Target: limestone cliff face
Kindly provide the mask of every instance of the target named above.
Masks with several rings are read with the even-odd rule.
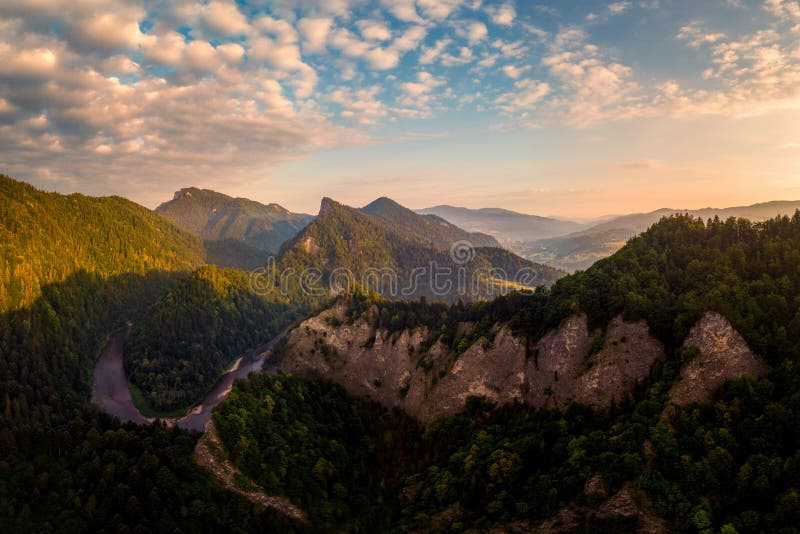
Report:
[[[646,378],[654,362],[667,358],[662,344],[650,335],[649,329],[644,321],[626,322],[617,316],[610,322],[602,339],[602,346],[597,353],[591,354],[592,339],[588,332],[586,316],[574,315],[565,320],[559,328],[546,335],[538,342],[526,367],[529,389],[526,401],[535,406],[544,406],[551,402],[556,405],[564,405],[573,400],[601,409],[607,407],[612,403],[625,401],[635,386]]]
[[[343,322],[346,310],[342,304],[302,323],[289,334],[277,363],[278,370],[289,372],[312,372],[341,383],[351,394],[369,397],[388,407],[397,407],[423,422],[459,412],[469,396],[482,396],[500,405],[520,401],[537,407],[565,405],[574,399],[601,409],[627,398],[636,384],[646,378],[653,363],[666,357],[662,345],[651,336],[645,322],[627,323],[619,317],[610,322],[598,353],[591,354],[592,342],[585,315],[573,315],[531,347],[527,341],[516,336],[504,325],[495,325],[493,340],[480,339],[458,356],[439,342],[429,339],[430,334],[425,327],[393,334],[372,327],[364,319],[348,325]],[[459,333],[468,333],[473,326],[466,324],[459,325]]]
[[[769,370],[763,359],[753,353],[745,341],[725,317],[715,312],[707,312],[691,330],[684,343],[684,347],[696,347],[700,354],[683,367],[680,379],[670,391],[670,402],[680,405],[696,403],[710,403],[713,399],[714,393],[727,381],[741,378],[747,375],[762,376]]]

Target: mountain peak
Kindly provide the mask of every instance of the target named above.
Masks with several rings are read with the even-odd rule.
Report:
[[[341,204],[326,196],[322,198],[320,206],[319,215],[317,216],[321,216],[329,212],[331,212],[341,207]]]

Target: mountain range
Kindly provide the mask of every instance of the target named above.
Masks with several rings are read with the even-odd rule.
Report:
[[[677,214],[685,214],[703,219],[739,217],[754,221],[761,221],[780,215],[791,216],[800,206],[800,201],[774,201],[746,206],[689,210],[663,208],[649,212],[610,217],[594,224],[589,224],[523,214],[492,208],[474,210],[449,206],[440,206],[419,210],[420,213],[434,213],[454,223],[467,229],[484,231],[492,235],[503,235],[503,245],[529,260],[569,271],[582,270],[619,249],[632,237],[644,231],[663,218]]]
[[[0,532],[98,532],[114,528],[133,531],[340,532],[481,532],[793,532],[800,523],[800,371],[800,214],[755,222],[742,218],[714,219],[704,210],[688,215],[643,214],[582,231],[588,236],[651,225],[605,259],[572,276],[537,265],[495,245],[498,241],[433,216],[417,214],[384,197],[359,210],[324,198],[319,215],[279,247],[275,267],[315,273],[330,283],[337,268],[391,267],[408,283],[415,268],[433,262],[467,274],[539,270],[531,284],[508,284],[509,294],[461,295],[455,286],[441,295],[424,290],[388,299],[362,285],[346,295],[306,292],[301,284],[262,294],[248,271],[209,266],[209,243],[225,242],[195,234],[124,198],[48,193],[0,175]],[[216,409],[195,405],[190,413],[207,410],[211,419],[201,436],[160,421],[140,426],[89,402],[94,385],[106,384],[100,364],[111,348],[119,362],[114,403],[126,403],[126,411],[185,412],[211,384],[222,384]],[[231,384],[217,379],[258,351],[263,371]],[[790,202],[735,208],[752,219],[792,209]],[[248,248],[244,234],[215,234]]]
[[[377,289],[380,294],[397,297],[405,288],[404,298],[426,297],[436,300],[447,300],[485,298],[487,292],[472,292],[457,280],[459,276],[470,282],[483,271],[490,277],[492,269],[497,271],[498,283],[513,283],[521,280],[524,273],[528,285],[549,285],[564,274],[556,269],[532,263],[500,247],[495,239],[485,234],[467,232],[436,216],[418,214],[387,198],[380,198],[361,209],[346,206],[324,197],[317,218],[282,248],[277,260],[278,272],[300,272],[309,267],[317,268],[323,275],[323,281],[329,285],[336,270],[346,269],[353,277],[348,281],[364,285],[370,282],[388,283]],[[433,288],[431,281],[434,268],[447,270],[440,278],[442,289]],[[454,255],[453,246],[463,246],[466,261],[460,265]],[[394,280],[383,280],[386,269],[390,270]]]
[[[274,255],[283,243],[295,235],[314,218],[310,215],[293,213],[277,204],[264,204],[244,198],[235,198],[209,190],[190,187],[176,192],[173,199],[158,206],[155,212],[181,227],[204,239],[211,241],[236,240],[256,249]]]
[[[520,242],[530,241],[563,235],[585,229],[587,225],[571,221],[533,215],[529,215],[498,208],[471,209],[446,205],[421,209],[416,211],[421,214],[438,216],[460,227],[470,231],[487,233],[499,240],[505,245]]]

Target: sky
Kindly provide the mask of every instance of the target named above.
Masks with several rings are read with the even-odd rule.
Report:
[[[197,186],[316,214],[323,195],[357,207],[384,195],[415,209],[440,204],[505,208],[533,214],[578,218],[671,208],[725,207],[779,199],[800,200],[800,0],[625,0],[621,1],[457,0],[1,0],[0,5],[0,171],[48,190],[124,196],[153,208],[182,187]]]

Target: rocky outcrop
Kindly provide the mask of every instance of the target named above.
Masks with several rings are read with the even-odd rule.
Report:
[[[740,379],[746,376],[763,376],[768,370],[767,364],[758,356],[753,353],[745,341],[724,316],[715,312],[707,312],[691,330],[684,343],[684,347],[696,347],[700,353],[682,368],[679,381],[672,387],[669,397],[670,402],[682,406],[694,403],[711,403],[716,392],[726,381]]]
[[[574,400],[601,409],[626,400],[635,386],[646,378],[654,362],[667,358],[662,344],[652,337],[645,322],[624,322],[621,316],[611,320],[603,337],[597,331],[590,337],[585,315],[574,315],[565,320],[560,327],[544,336],[536,345],[526,368],[528,386],[527,401],[534,406],[564,405]],[[596,336],[602,343],[598,352],[592,354],[593,340]]]
[[[631,527],[631,531],[641,534],[657,534],[669,532],[666,523],[656,514],[650,501],[645,493],[628,482],[624,483],[620,489],[611,496],[607,496],[605,483],[600,475],[595,475],[587,481],[582,498],[562,509],[551,518],[536,527],[531,528],[526,531],[547,534],[572,532],[592,523],[596,527],[605,523],[618,525],[621,519]],[[594,506],[588,502],[597,502]]]
[[[277,370],[286,372],[318,374],[340,383],[352,394],[371,398],[388,407],[396,407],[423,422],[460,412],[469,396],[481,396],[499,405],[518,402],[540,407],[565,405],[573,400],[589,404],[600,410],[627,398],[636,384],[646,378],[653,363],[665,357],[662,345],[651,336],[645,322],[629,323],[619,317],[610,322],[600,344],[592,342],[585,315],[573,315],[531,347],[527,340],[516,336],[504,325],[495,325],[492,339],[480,338],[458,356],[431,336],[425,327],[391,334],[385,330],[374,328],[363,318],[350,325],[345,321],[346,307],[341,304],[304,322],[287,336],[287,343],[277,356]],[[459,334],[468,335],[474,326],[463,322],[458,329]],[[592,345],[600,349],[593,354]]]

